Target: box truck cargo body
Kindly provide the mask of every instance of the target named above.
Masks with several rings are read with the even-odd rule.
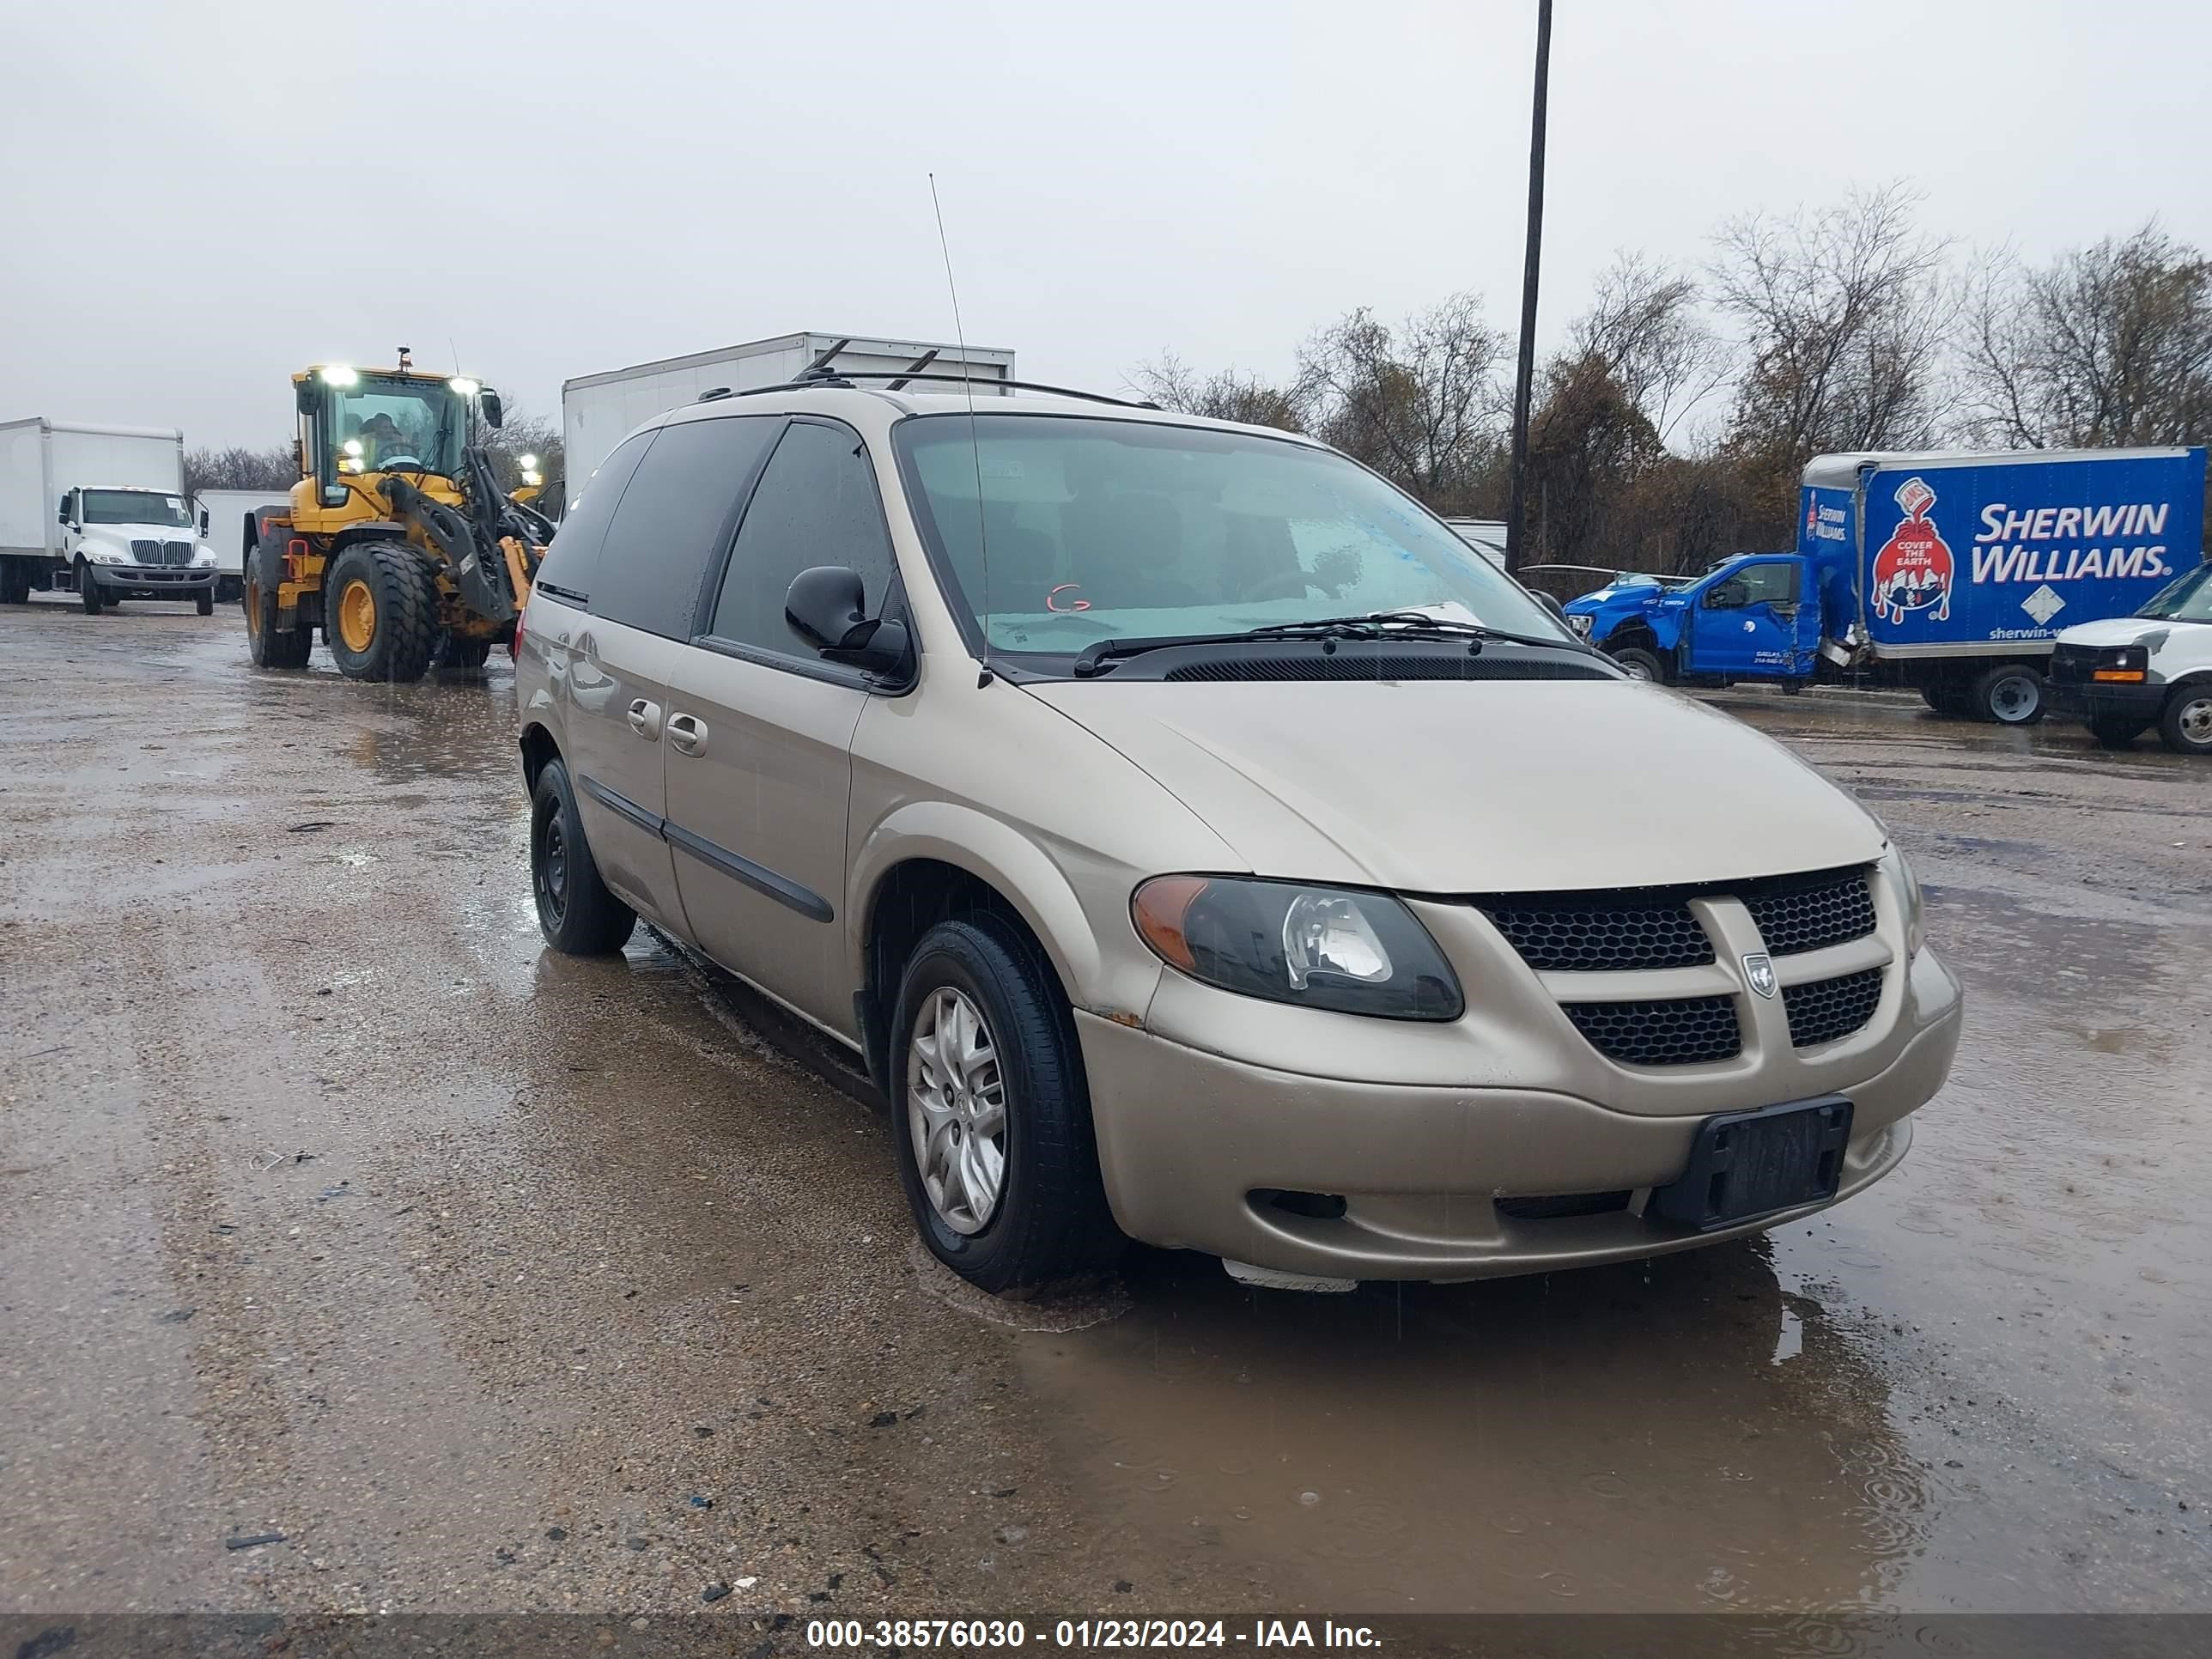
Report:
[[[35,417],[0,424],[0,601],[21,603],[33,591],[81,588],[81,575],[90,576],[88,608],[127,597],[199,598],[214,591],[213,550],[203,542],[183,487],[183,439],[175,428],[122,428],[74,423]]]
[[[239,598],[245,556],[259,540],[261,512],[283,512],[290,504],[288,489],[204,489],[192,498],[201,518],[202,536],[215,550],[218,600],[227,602]]]
[[[990,390],[990,383],[1016,378],[1012,350],[933,343],[815,332],[800,332],[580,377],[566,381],[562,388],[564,495],[567,503],[577,500],[591,474],[629,432],[648,419],[696,401],[702,392],[721,387],[735,392],[789,382],[811,368],[877,373],[906,370],[928,374],[963,374],[972,377],[979,394]],[[922,382],[932,392],[957,390],[935,382]]]
[[[1656,678],[1705,684],[1764,679],[1791,684],[1819,677],[1913,687],[1937,711],[2014,724],[2042,715],[2044,674],[2057,633],[2079,623],[2131,615],[2177,576],[2203,561],[2205,449],[2172,447],[1974,454],[1947,453],[1843,454],[1815,458],[1802,472],[1795,551],[1739,555],[1681,586],[1626,576],[1567,605],[1571,623],[1632,670]]]

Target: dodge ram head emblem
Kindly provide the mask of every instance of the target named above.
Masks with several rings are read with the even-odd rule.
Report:
[[[1777,979],[1770,955],[1761,952],[1744,955],[1741,959],[1747,982],[1753,992],[1763,998],[1771,999],[1776,994]]]

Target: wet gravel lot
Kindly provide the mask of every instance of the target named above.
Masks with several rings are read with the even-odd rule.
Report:
[[[1945,723],[1894,699],[1719,697],[1855,790],[1893,826],[1929,888],[1929,933],[1969,986],[1965,1047],[1902,1171],[1849,1205],[1764,1239],[1616,1270],[1455,1287],[1375,1285],[1340,1299],[1243,1290],[1203,1258],[1144,1255],[1115,1285],[1036,1304],[993,1304],[952,1284],[912,1246],[882,1117],[763,1036],[750,1000],[641,931],[621,961],[578,963],[543,950],[530,908],[509,678],[387,689],[251,671],[235,613],[138,604],[99,619],[47,602],[0,612],[0,1611],[698,1609],[818,1613],[1243,1610],[2212,1610],[2212,769],[2150,749],[2106,756],[2066,726],[2019,732]]]

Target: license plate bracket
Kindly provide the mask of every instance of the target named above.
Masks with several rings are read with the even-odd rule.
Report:
[[[1699,1125],[1685,1170],[1674,1182],[1652,1189],[1645,1214],[1699,1231],[1711,1231],[1835,1197],[1854,1115],[1852,1102],[1839,1095],[1711,1116]]]

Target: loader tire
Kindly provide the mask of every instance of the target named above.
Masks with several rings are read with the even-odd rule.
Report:
[[[334,659],[343,675],[359,680],[404,682],[419,681],[428,667],[439,634],[434,575],[423,558],[402,543],[364,541],[348,548],[332,562],[324,585],[325,632]]]
[[[277,594],[275,585],[263,585],[260,554],[247,560],[240,597],[246,621],[250,659],[257,667],[278,670],[301,669],[307,666],[312,649],[312,630],[305,627],[282,628],[278,624]]]
[[[489,657],[493,641],[487,638],[468,638],[446,634],[441,635],[433,659],[433,665],[442,672],[460,676],[483,669]]]

